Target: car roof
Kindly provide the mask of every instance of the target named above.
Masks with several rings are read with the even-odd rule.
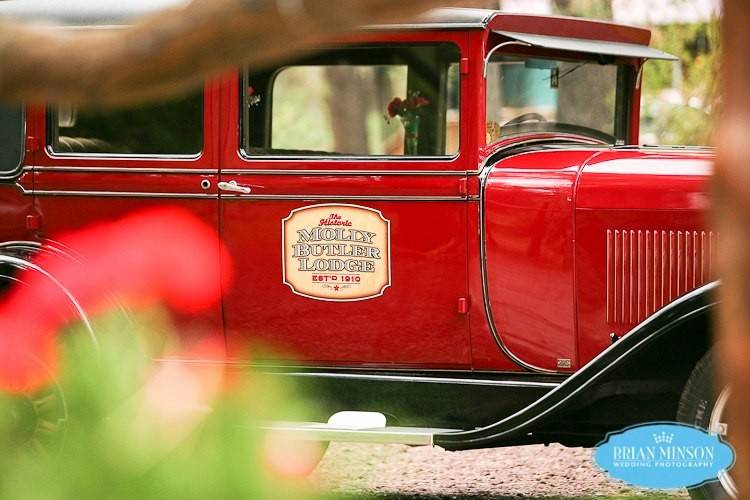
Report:
[[[74,26],[89,25],[128,24],[138,17],[154,13],[163,9],[187,4],[189,0],[99,0],[95,2],[88,0],[0,0],[0,16],[25,19],[36,19]],[[511,16],[517,18],[520,14],[507,14],[497,10],[454,7],[432,9],[423,14],[397,23],[381,24],[366,27],[370,29],[454,29],[487,28],[496,16],[506,17]],[[523,15],[519,16],[538,20],[540,16]],[[543,16],[547,19],[566,19],[552,16]]]
[[[646,45],[650,43],[651,33],[649,29],[604,21],[570,17],[503,12],[498,10],[459,8],[442,8],[432,10],[414,19],[398,23],[375,25],[367,28],[372,29],[488,29],[498,33],[503,32],[525,33],[558,37]]]
[[[189,0],[99,0],[95,2],[88,0],[0,0],[0,17],[28,20],[32,19],[52,22],[65,25],[80,26],[90,25],[95,26],[128,24],[137,18],[164,9],[187,4]],[[457,29],[486,27],[489,20],[497,11],[485,9],[461,8],[438,8],[405,22],[374,26],[370,28],[397,28],[401,29],[418,28],[452,28]]]
[[[600,21],[566,17],[508,13],[496,10],[468,8],[438,8],[402,22],[367,26],[365,30],[405,30],[488,29],[501,34],[508,32],[642,45],[648,46],[650,39],[650,31],[642,28]],[[86,0],[0,0],[0,17],[22,19],[37,19],[68,26],[82,26],[93,27],[127,25],[140,16],[151,14],[162,9],[185,5],[189,0],[100,0],[93,2]]]
[[[187,4],[189,0],[99,0],[95,2],[88,0],[0,0],[0,17],[45,20],[62,24],[75,25],[87,25],[128,24],[138,17],[156,12],[163,9]],[[510,15],[496,9],[458,8],[436,8],[414,18],[406,19],[402,22],[368,26],[372,29],[387,28],[410,29],[450,29],[487,28],[494,17]],[[540,17],[523,15],[525,17]]]
[[[501,12],[495,10],[471,8],[437,8],[429,11],[419,16],[398,23],[380,24],[367,27],[373,29],[482,29],[487,28],[491,19]]]

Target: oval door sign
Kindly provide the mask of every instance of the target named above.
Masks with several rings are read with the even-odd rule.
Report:
[[[297,294],[314,299],[330,301],[353,301],[369,299],[380,296],[390,284],[390,221],[384,217],[380,211],[367,207],[345,204],[322,204],[295,209],[282,222],[282,247],[283,281]]]

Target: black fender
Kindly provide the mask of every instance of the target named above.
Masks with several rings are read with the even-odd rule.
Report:
[[[483,448],[534,442],[560,442],[571,445],[594,446],[607,432],[645,421],[674,420],[678,401],[686,380],[696,363],[712,345],[710,315],[718,303],[716,291],[719,283],[713,282],[680,297],[638,325],[557,387],[526,407],[490,425],[472,430],[434,435],[434,444],[449,450]]]

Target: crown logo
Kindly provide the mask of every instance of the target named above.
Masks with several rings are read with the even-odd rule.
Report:
[[[667,434],[667,433],[663,431],[659,434],[652,434],[653,437],[656,444],[666,443],[667,444],[671,444],[674,437],[674,434]]]

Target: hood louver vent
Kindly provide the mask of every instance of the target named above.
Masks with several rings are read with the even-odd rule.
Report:
[[[637,324],[678,297],[710,281],[714,271],[713,263],[718,243],[718,234],[708,231],[607,230],[606,311],[607,324]]]

